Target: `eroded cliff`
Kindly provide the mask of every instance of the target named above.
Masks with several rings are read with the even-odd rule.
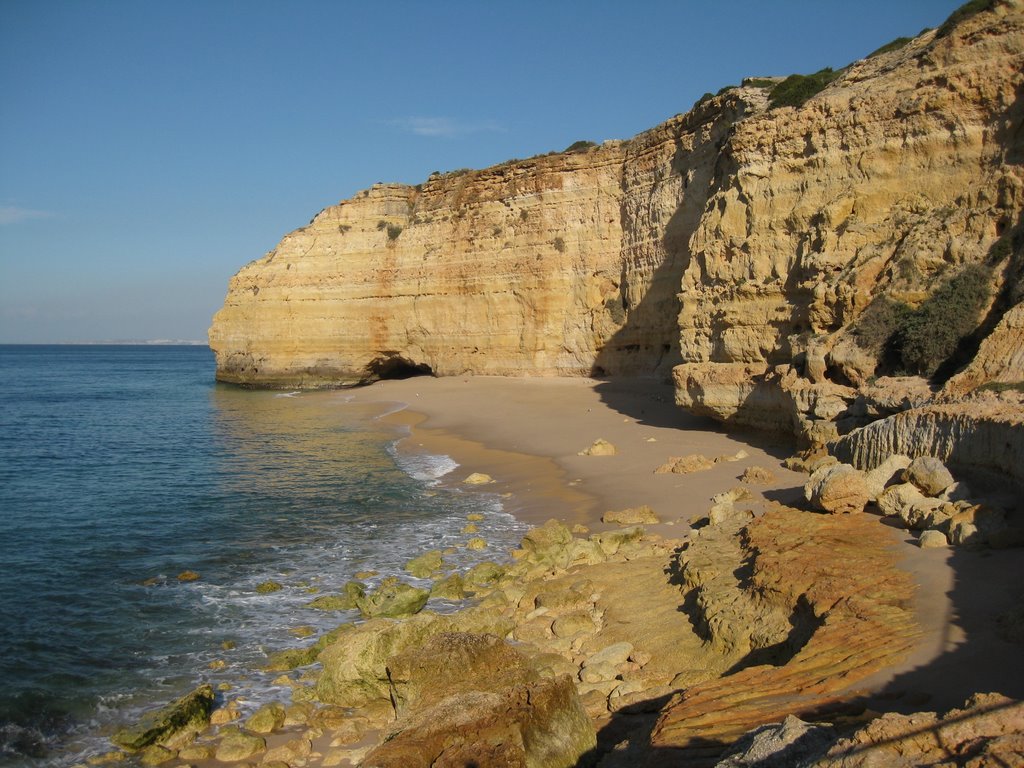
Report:
[[[794,432],[806,447],[820,446],[883,416],[943,400],[950,409],[958,398],[993,384],[1018,390],[1024,378],[1024,339],[1021,332],[1024,262],[1024,2],[997,0],[981,11],[845,67],[821,92],[793,107],[774,103],[778,78],[747,81],[630,140],[507,163],[489,169],[433,175],[420,186],[379,185],[325,210],[235,276],[209,333],[221,380],[262,386],[329,386],[406,373],[546,375],[673,374],[679,405],[730,424]],[[924,393],[887,410],[866,394],[877,376],[918,375],[895,386]]]

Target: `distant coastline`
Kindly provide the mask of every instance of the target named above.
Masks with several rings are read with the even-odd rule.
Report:
[[[103,340],[81,341],[37,342],[0,342],[0,346],[208,346],[208,342],[204,340],[166,339],[153,339],[149,340]]]

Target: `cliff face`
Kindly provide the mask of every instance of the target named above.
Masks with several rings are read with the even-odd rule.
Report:
[[[863,393],[873,378],[899,372],[891,354],[897,319],[926,306],[973,267],[981,298],[955,356],[946,349],[925,400],[951,400],[990,382],[1024,382],[1024,344],[1021,332],[1024,262],[1024,1],[1003,0],[947,30],[927,32],[904,46],[854,63],[818,94],[797,107],[768,107],[771,83],[755,81],[698,104],[690,111],[628,141],[508,163],[480,171],[434,175],[418,188],[382,184],[327,209],[235,276],[209,333],[221,380],[255,385],[321,386],[412,372],[553,375],[653,373],[674,376],[680,405],[731,424],[793,431],[808,445],[820,445],[884,414]]]

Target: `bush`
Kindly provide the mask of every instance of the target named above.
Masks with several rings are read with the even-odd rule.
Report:
[[[958,24],[979,13],[990,9],[995,5],[997,0],[970,0],[955,10],[938,29],[936,35],[936,39],[942,38],[950,34]]]
[[[597,146],[595,142],[584,140],[580,140],[575,142],[565,149],[564,152],[568,153],[581,152],[585,151],[593,147]]]
[[[743,81],[743,86],[762,88],[773,88],[779,83],[776,80],[768,78],[748,78]]]
[[[977,329],[982,311],[989,300],[991,292],[991,275],[989,269],[972,263],[944,283],[915,311],[911,313],[902,321],[894,339],[902,364],[907,371],[929,376],[956,354],[958,347]]]
[[[554,248],[560,253],[564,253],[565,249],[565,243],[563,237],[556,237],[553,242]]]
[[[896,333],[913,310],[907,305],[896,301],[885,295],[881,295],[872,301],[857,320],[852,329],[855,341],[860,348],[877,353],[882,353],[891,347]]]
[[[793,74],[776,85],[769,94],[769,104],[770,108],[785,106],[799,107],[809,99],[818,93],[839,76],[840,72],[835,72],[830,68],[825,68],[810,75]]]
[[[865,58],[869,59],[885,53],[900,49],[910,42],[914,38],[904,37],[899,37],[882,46],[871,53]]]
[[[387,235],[389,240],[392,241],[396,240],[402,232],[404,228],[400,225],[394,224],[388,224],[386,228],[387,230]]]

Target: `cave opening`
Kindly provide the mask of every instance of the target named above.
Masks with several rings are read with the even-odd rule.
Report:
[[[434,376],[431,366],[424,363],[417,363],[396,353],[384,353],[368,363],[366,368],[367,374],[367,380],[391,380],[406,379],[421,376]]]

